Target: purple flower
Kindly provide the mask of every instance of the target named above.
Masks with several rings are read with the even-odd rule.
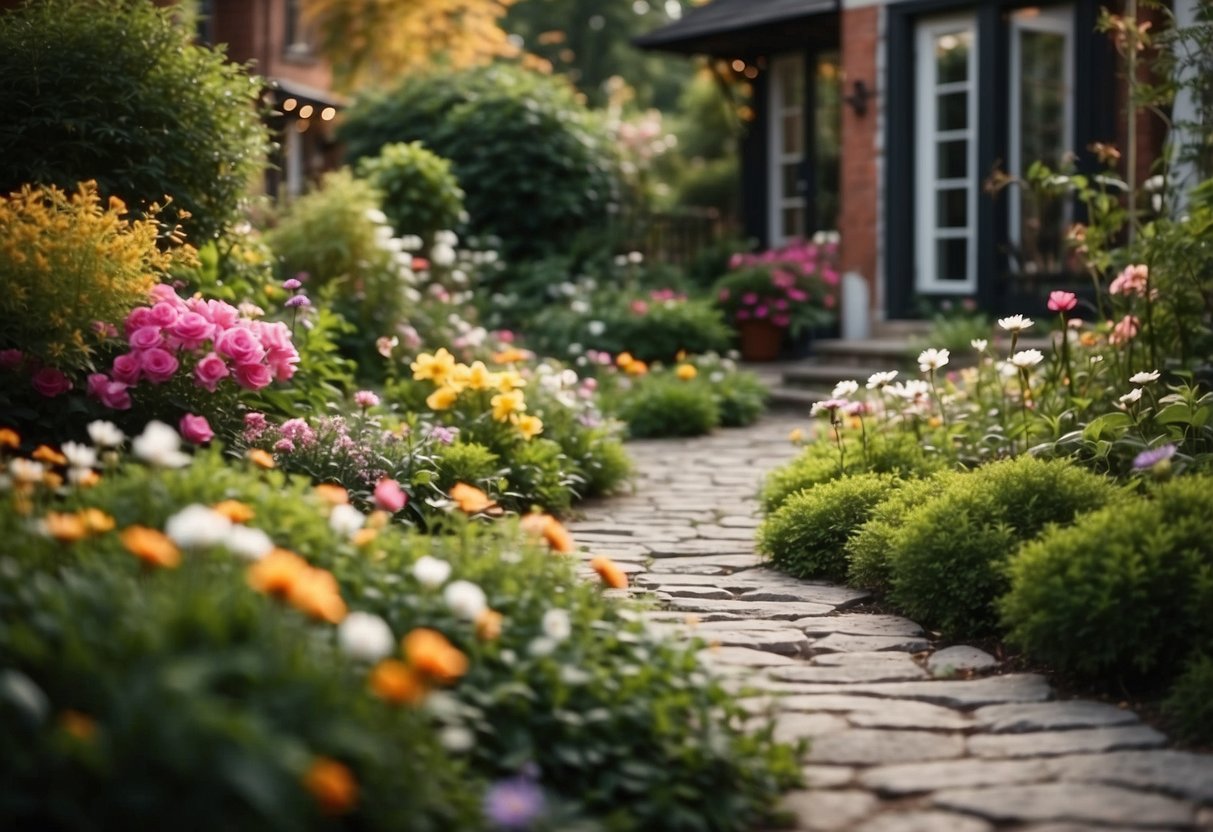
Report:
[[[354,402],[361,408],[368,408],[376,406],[380,404],[380,399],[373,391],[365,390],[359,390],[354,395]]]
[[[517,777],[507,780],[499,781],[487,790],[484,800],[484,811],[487,818],[493,826],[503,829],[515,830],[528,828],[543,812],[545,803],[543,791],[533,780],[523,777]]]
[[[301,308],[310,306],[310,299],[305,295],[295,295],[287,300],[284,305],[287,308]]]
[[[1170,460],[1178,450],[1174,444],[1166,444],[1157,448],[1144,451],[1138,454],[1133,461],[1133,470],[1148,470],[1161,463]]]
[[[302,286],[301,281],[295,278],[285,280],[282,285],[284,289],[291,291],[298,289]]]
[[[436,425],[430,431],[430,437],[435,440],[445,445],[451,445],[457,436],[458,428],[449,428],[444,426]]]

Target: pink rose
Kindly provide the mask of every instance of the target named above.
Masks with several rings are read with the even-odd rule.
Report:
[[[281,322],[270,323],[259,321],[252,324],[255,333],[262,346],[266,351],[283,350],[294,350],[290,331],[286,324]]]
[[[393,513],[400,511],[407,503],[407,495],[397,482],[388,478],[382,478],[377,484],[373,493],[373,499],[377,508]]]
[[[293,348],[287,351],[272,351],[267,357],[267,362],[273,372],[275,380],[286,381],[293,377],[297,369],[295,365],[299,363],[300,357]]]
[[[265,351],[258,340],[248,329],[241,327],[232,327],[221,332],[215,340],[215,348],[218,353],[231,359],[238,365],[258,363],[265,357]]]
[[[240,319],[239,309],[222,301],[212,299],[204,301],[200,301],[192,305],[191,309],[213,323],[220,329],[225,330],[235,326]]]
[[[787,291],[787,295],[790,300],[797,302],[805,302],[808,298],[808,294],[803,290],[796,288],[792,288]]]
[[[630,308],[633,313],[639,315],[644,315],[648,310],[648,305],[645,301],[637,299],[632,301],[630,305]]]
[[[168,302],[180,311],[185,311],[186,307],[184,302],[178,295],[176,291],[171,285],[162,283],[154,286],[149,292],[149,296],[153,302],[153,305],[160,302]]]
[[[118,381],[111,380],[103,374],[95,373],[88,376],[88,389],[89,395],[99,399],[105,407],[115,410],[126,410],[131,408],[132,404],[128,390],[128,385]]]
[[[1052,291],[1048,297],[1047,307],[1050,311],[1061,312],[1071,311],[1078,303],[1078,299],[1074,293],[1063,291]]]
[[[163,338],[161,330],[158,326],[152,325],[140,327],[129,334],[128,342],[133,349],[144,350],[159,347],[163,345]]]
[[[1140,322],[1137,317],[1130,315],[1126,315],[1120,321],[1116,323],[1108,339],[1110,344],[1117,345],[1126,343],[1134,338],[1138,335],[1140,327]]]
[[[758,295],[753,292],[747,292],[742,297],[742,301],[744,305],[753,306],[758,302]]]
[[[152,326],[152,310],[148,307],[137,307],[130,312],[124,322],[124,330],[128,335],[133,332],[143,327]]]
[[[211,337],[214,327],[206,318],[195,312],[186,312],[178,318],[176,322],[169,327],[169,331],[187,347],[192,348],[197,346],[203,341]]]
[[[194,374],[196,384],[210,392],[214,393],[219,382],[230,375],[230,371],[226,363],[216,353],[212,352],[202,358],[195,367]]]
[[[153,383],[162,383],[170,380],[179,367],[179,361],[167,351],[157,348],[144,351],[140,356],[142,372],[147,379]]]
[[[31,381],[33,386],[43,397],[53,398],[63,394],[72,388],[72,383],[65,374],[55,368],[43,367],[33,374]]]
[[[204,416],[186,413],[179,421],[179,432],[186,441],[199,445],[210,441],[214,438],[214,434],[207,420]]]
[[[261,363],[239,364],[235,371],[236,380],[243,388],[254,390],[262,389],[273,382],[273,374],[269,367]]]
[[[155,304],[151,311],[151,321],[157,326],[164,328],[170,327],[177,322],[180,315],[178,308],[172,303],[167,301],[162,301]]]
[[[11,371],[19,368],[24,360],[24,355],[19,349],[5,349],[0,351],[0,368]]]
[[[141,373],[142,363],[138,353],[127,353],[116,357],[112,364],[112,375],[115,380],[128,385],[133,385],[137,383]]]

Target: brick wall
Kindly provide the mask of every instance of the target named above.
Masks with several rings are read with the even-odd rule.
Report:
[[[878,99],[869,99],[866,115],[860,116],[847,104],[842,107],[839,229],[841,237],[840,252],[842,271],[856,271],[869,281],[871,302],[875,308],[880,293],[878,285],[878,250],[879,170],[877,162],[879,145],[877,112],[882,103]],[[880,85],[877,61],[880,33],[879,6],[845,9],[841,15],[841,57],[844,94],[850,95],[855,81],[863,81],[870,91],[877,91]]]

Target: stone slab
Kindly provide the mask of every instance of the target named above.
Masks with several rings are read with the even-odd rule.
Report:
[[[1097,728],[1039,732],[1023,734],[997,734],[976,736],[970,739],[970,750],[974,755],[985,758],[1060,756],[1070,754],[1097,753],[1117,750],[1158,748],[1166,744],[1166,737],[1147,725],[1129,725]]]
[[[721,646],[707,648],[699,652],[700,660],[710,664],[718,664],[739,665],[747,667],[767,667],[791,664],[796,660],[789,657],[770,652],[738,646]]]
[[[809,832],[833,832],[852,828],[856,823],[876,810],[878,802],[872,795],[861,791],[809,791],[794,791],[785,795],[780,807],[796,816],[797,829]]]
[[[1165,796],[1098,784],[1045,783],[1035,785],[1000,787],[981,789],[948,789],[931,795],[930,802],[938,807],[976,815],[996,823],[1068,821],[1111,826],[1136,824],[1148,826],[1180,827],[1189,826],[1195,819],[1195,807],[1190,804]]]
[[[928,649],[930,644],[925,638],[916,636],[860,636],[835,633],[824,637],[814,640],[811,649],[813,653],[838,652],[859,652],[882,651],[917,652]]]
[[[670,603],[671,609],[695,613],[723,613],[748,617],[760,617],[783,620],[793,620],[807,615],[824,614],[832,610],[830,606],[800,602],[758,602],[748,603],[735,600],[713,600],[707,599],[673,598]]]
[[[641,535],[636,538],[649,547],[654,558],[668,559],[698,555],[749,554],[754,551],[753,541],[706,540],[695,538],[678,541],[671,541],[654,539],[646,535]],[[754,556],[756,564],[758,559]]]
[[[797,682],[816,682],[828,684],[850,684],[870,682],[884,682],[914,680],[927,677],[927,673],[905,653],[893,653],[889,655],[901,657],[901,661],[871,661],[832,665],[800,665],[783,668],[771,674],[774,679]]]
[[[777,717],[775,722],[774,737],[777,742],[794,743],[801,740],[815,740],[825,735],[848,730],[849,726],[845,719],[835,715],[786,713]]]
[[[854,832],[992,832],[994,827],[988,823],[976,818],[939,811],[903,811],[880,814],[875,816],[855,827]]]
[[[797,710],[812,712],[842,712],[855,727],[936,730],[963,730],[972,726],[965,714],[936,705],[910,700],[895,700],[848,695],[851,688],[839,688],[835,686],[829,689],[830,693],[815,695],[785,695],[778,698],[780,707],[788,711]]]
[[[849,767],[839,766],[825,766],[810,765],[802,767],[802,772],[807,786],[811,789],[829,789],[847,786],[853,783],[855,778],[855,770]]]
[[[924,632],[918,624],[906,618],[890,615],[854,613],[845,613],[819,618],[807,618],[795,623],[811,637],[824,637],[835,633],[851,635],[874,636],[921,636]]]
[[[977,760],[966,759],[925,763],[882,765],[861,773],[858,781],[864,786],[891,798],[932,791],[941,787],[964,788],[1038,783],[1053,778],[1054,772],[1051,762],[1035,760]]]
[[[1043,677],[1035,674],[1010,674],[1006,675],[961,681],[942,680],[861,684],[850,686],[846,689],[846,694],[899,699],[910,699],[957,708],[972,709],[986,705],[1019,702],[1045,701],[1052,693]],[[809,694],[838,692],[830,686],[811,683],[797,686],[797,693]]]
[[[871,595],[866,591],[834,586],[814,584],[789,585],[773,581],[771,586],[756,588],[740,594],[741,600],[766,601],[803,601],[827,604],[841,608],[869,599]]]
[[[972,716],[981,730],[992,733],[1011,733],[1103,727],[1138,722],[1138,717],[1133,712],[1110,704],[1085,700],[1071,700],[1054,702],[1000,705],[995,705],[978,709]]]
[[[698,557],[666,558],[657,565],[658,571],[691,575],[722,575],[756,567],[760,562],[757,556],[746,554],[735,554]]]
[[[927,660],[927,669],[936,677],[946,677],[960,673],[989,670],[996,667],[999,663],[995,657],[980,649],[965,645],[956,645],[934,652]]]
[[[882,763],[921,761],[958,758],[964,754],[965,742],[963,736],[933,732],[886,729],[856,729],[824,735],[813,742],[808,760],[816,764],[871,765]]]
[[[1174,750],[1122,751],[1093,756],[1081,756],[1063,759],[1057,762],[1059,773],[1063,780],[1112,783],[1146,789],[1152,789],[1213,805],[1213,755]]]

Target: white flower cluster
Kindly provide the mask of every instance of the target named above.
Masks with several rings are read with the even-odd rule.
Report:
[[[253,561],[260,560],[275,547],[268,534],[260,529],[234,523],[226,516],[205,505],[191,504],[169,517],[165,525],[165,534],[183,549],[198,550],[222,546],[241,558]]]

